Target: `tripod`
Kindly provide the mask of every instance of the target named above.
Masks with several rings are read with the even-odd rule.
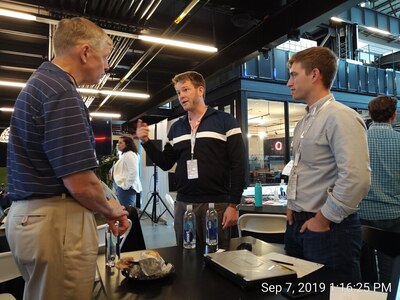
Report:
[[[172,217],[173,219],[173,215],[166,205],[165,203],[157,191],[156,187],[157,185],[157,175],[158,175],[157,171],[157,167],[154,163],[153,165],[154,169],[154,180],[153,191],[151,196],[144,208],[139,217],[139,221],[145,212],[149,218],[150,218],[153,223],[158,223],[162,215],[166,212],[168,212]],[[165,208],[163,212],[157,217],[156,207],[156,203],[158,199],[162,204],[163,204]],[[146,212],[146,208],[148,207],[151,202],[152,204],[152,210],[151,215]]]

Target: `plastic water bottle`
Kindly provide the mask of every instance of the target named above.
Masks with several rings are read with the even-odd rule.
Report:
[[[284,183],[284,179],[281,179],[280,188],[280,193],[279,198],[282,200],[287,200],[286,189],[287,191],[287,186],[285,182]]]
[[[207,245],[214,246],[218,244],[218,216],[217,212],[214,207],[214,203],[209,203],[209,208],[206,213],[206,241]]]
[[[105,264],[106,266],[111,268],[115,266],[117,253],[117,237],[112,233],[111,229],[107,223],[105,233],[105,245],[106,249],[105,258]]]
[[[195,216],[192,210],[193,206],[191,205],[187,205],[187,209],[183,217],[183,247],[187,249],[192,249],[196,248],[196,221]]]
[[[257,181],[255,185],[255,207],[262,207],[262,186],[260,182],[261,181]]]
[[[276,186],[274,190],[274,198],[273,198],[275,202],[279,201],[279,187]]]

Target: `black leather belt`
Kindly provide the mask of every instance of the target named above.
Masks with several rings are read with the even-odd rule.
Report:
[[[292,214],[294,221],[306,221],[315,216],[316,214],[317,213],[309,212],[299,212],[293,211],[293,214]]]

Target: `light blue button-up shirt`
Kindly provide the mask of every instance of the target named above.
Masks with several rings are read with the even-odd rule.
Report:
[[[296,198],[288,201],[288,208],[298,211],[316,212],[320,210],[323,215],[332,222],[339,223],[345,218],[358,210],[357,206],[368,192],[370,185],[370,171],[366,129],[365,123],[356,111],[336,101],[332,95],[328,95],[307,108],[307,113],[302,120],[298,122],[294,132],[293,143],[294,156],[298,155],[297,150],[301,141],[302,145],[300,156],[296,170],[297,171]],[[330,104],[323,104],[329,100]],[[300,138],[304,131],[304,138]]]

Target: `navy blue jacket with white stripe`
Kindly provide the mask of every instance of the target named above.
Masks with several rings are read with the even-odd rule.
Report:
[[[198,179],[188,179],[187,170],[187,161],[191,159],[191,129],[187,115],[181,118],[173,124],[168,134],[168,140],[163,151],[158,150],[150,140],[142,146],[155,164],[165,171],[170,169],[176,162],[177,200],[189,203],[200,203],[219,202],[240,203],[245,183],[244,145],[241,130],[233,116],[224,112],[209,107],[203,117],[197,130],[194,151],[193,159],[197,159],[198,171]]]

